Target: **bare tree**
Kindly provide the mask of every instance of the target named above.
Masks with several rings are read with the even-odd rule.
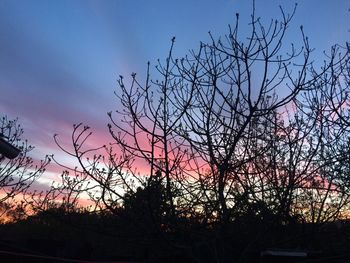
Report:
[[[297,104],[299,109],[307,118],[312,119],[315,123],[312,139],[314,144],[317,143],[319,149],[313,164],[317,169],[312,183],[308,185],[307,195],[309,196],[308,205],[310,205],[309,214],[309,220],[319,223],[334,220],[347,215],[343,211],[348,209],[349,201],[349,195],[347,166],[348,158],[347,152],[349,147],[349,124],[348,119],[349,95],[349,50],[348,43],[345,49],[338,45],[333,46],[330,52],[328,64],[324,66],[324,70],[322,74],[313,85],[315,89],[302,95]]]
[[[34,147],[28,144],[28,141],[22,138],[23,134],[23,130],[17,119],[11,120],[4,116],[0,120],[0,132],[6,139],[8,143],[16,147],[20,150],[20,154],[15,159],[8,159],[3,156],[0,160],[0,202],[8,208],[3,210],[4,214],[8,213],[15,205],[16,201],[23,205],[20,200],[22,200],[24,194],[25,194],[29,191],[32,184],[44,173],[46,165],[49,163],[49,158],[46,158],[42,161],[36,161],[29,155]],[[7,204],[3,203],[7,202]]]
[[[211,183],[210,188],[214,193],[218,205],[217,212],[224,230],[230,219],[230,209],[234,207],[237,193],[250,190],[245,188],[248,178],[241,174],[241,168],[262,154],[250,146],[250,142],[257,136],[263,137],[267,130],[263,129],[259,131],[253,126],[262,126],[273,111],[277,111],[290,103],[301,91],[310,89],[312,84],[316,77],[308,74],[311,50],[307,40],[301,29],[301,37],[303,46],[298,52],[292,44],[291,49],[288,53],[282,42],[294,13],[287,15],[282,11],[282,22],[274,21],[265,28],[253,12],[250,23],[251,31],[246,41],[239,41],[239,33],[238,14],[236,24],[225,38],[217,41],[212,38],[212,44],[202,44],[199,52],[184,60],[179,63],[180,72],[185,79],[197,87],[193,103],[182,120],[183,124],[180,133],[193,148],[197,159],[201,159],[209,165],[210,173],[206,175]],[[192,60],[200,64],[195,71],[192,66]],[[294,61],[298,61],[301,67],[293,66]],[[298,72],[292,72],[296,67]]]

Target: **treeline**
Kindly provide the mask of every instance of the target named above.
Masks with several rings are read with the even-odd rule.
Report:
[[[68,209],[62,206],[53,207],[13,223],[1,225],[0,230],[2,234],[0,241],[0,259],[5,262],[73,262],[78,259],[87,262],[198,262],[270,262],[272,261],[262,261],[261,252],[278,247],[278,251],[305,252],[309,256],[305,258],[293,258],[299,262],[314,259],[318,262],[338,262],[349,259],[348,246],[348,239],[350,232],[350,222],[342,221],[320,225],[300,222],[296,222],[283,225],[276,221],[276,217],[271,214],[261,218],[253,208],[251,213],[242,214],[230,222],[224,236],[217,237],[221,230],[220,224],[216,223],[209,225],[194,219],[195,215],[191,218],[178,218],[169,226],[168,219],[157,212],[161,212],[166,204],[162,200],[157,207],[153,199],[150,204],[144,199],[148,196],[159,196],[158,189],[152,187],[145,189],[139,189],[136,195],[127,197],[128,204],[112,213],[108,211],[91,212],[85,209]],[[273,262],[293,262],[290,257],[278,258]],[[150,205],[155,210],[149,211]]]
[[[338,252],[325,245],[332,237],[329,233],[336,233],[340,251],[346,242],[340,231],[331,232],[333,222],[348,219],[350,197],[349,76],[350,70],[349,43],[334,46],[321,58],[313,58],[309,40],[300,28],[300,46],[283,43],[294,12],[287,14],[282,10],[281,20],[264,26],[254,12],[251,17],[249,34],[240,31],[238,16],[226,35],[216,40],[212,34],[208,43],[201,42],[199,48],[181,59],[173,58],[175,39],[172,39],[168,57],[153,68],[148,64],[146,76],[140,79],[134,73],[129,80],[120,76],[116,93],[118,109],[109,113],[110,121],[108,126],[113,142],[96,149],[89,148],[87,142],[91,134],[89,127],[78,124],[73,127],[71,148],[64,147],[55,135],[55,142],[64,152],[76,159],[76,167],[64,167],[62,180],[45,193],[30,192],[30,188],[15,188],[6,196],[13,197],[15,193],[24,193],[23,211],[31,211],[35,215],[17,224],[27,224],[32,220],[38,220],[48,211],[60,211],[55,218],[62,216],[63,220],[78,213],[78,219],[104,223],[91,229],[101,229],[113,236],[116,243],[128,252],[132,244],[138,247],[133,253],[143,260],[153,261],[168,256],[167,261],[180,255],[193,262],[229,262],[233,259],[244,262],[260,251],[269,247],[300,248],[315,250],[327,250],[331,255]],[[23,185],[28,186],[41,173],[46,164],[45,160]],[[82,198],[89,200],[91,206],[82,208],[78,201]],[[122,232],[130,242],[117,241]]]

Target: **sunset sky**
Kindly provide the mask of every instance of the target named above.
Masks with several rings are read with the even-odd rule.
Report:
[[[243,34],[252,9],[252,1],[242,0],[101,0],[62,0],[58,1],[10,0],[0,0],[0,113],[12,118],[18,117],[25,131],[25,136],[36,149],[32,156],[40,160],[46,154],[61,154],[53,142],[53,136],[56,132],[64,138],[72,132],[72,124],[82,122],[92,127],[100,140],[104,142],[109,140],[107,129],[108,118],[106,113],[119,107],[113,92],[118,88],[116,80],[120,74],[127,78],[134,71],[143,79],[148,61],[155,64],[158,58],[162,59],[166,57],[172,36],[176,36],[175,54],[179,57],[186,55],[189,49],[196,49],[200,41],[208,40],[208,30],[215,36],[224,35],[227,31],[227,25],[234,23],[235,13],[240,13]],[[301,39],[299,27],[303,24],[305,32],[309,37],[311,46],[315,48],[315,58],[323,61],[322,52],[335,43],[343,44],[350,39],[350,2],[346,0],[305,0],[300,1],[286,41],[293,42],[298,46]],[[256,0],[256,11],[266,24],[273,18],[280,18],[279,4],[283,6],[286,13],[292,12],[295,1]]]

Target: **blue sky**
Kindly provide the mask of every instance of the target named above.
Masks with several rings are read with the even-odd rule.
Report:
[[[98,136],[107,136],[107,112],[118,108],[118,102],[112,93],[118,88],[116,81],[119,75],[127,76],[136,71],[140,77],[144,76],[147,62],[155,63],[158,58],[162,59],[166,57],[172,36],[176,36],[175,54],[180,57],[185,55],[189,49],[195,49],[201,41],[208,40],[208,30],[216,36],[224,35],[227,30],[227,25],[234,23],[235,13],[240,13],[243,36],[246,32],[253,1],[240,0],[93,0],[78,1],[74,0],[47,1],[31,0],[0,0],[0,113],[5,114],[12,118],[18,117],[25,130],[25,136],[36,148],[36,158],[58,151],[53,142],[53,134],[70,135],[72,124],[83,122],[94,128]],[[312,47],[316,49],[314,58],[322,60],[322,50],[328,50],[332,44],[339,43],[344,44],[350,37],[350,2],[346,0],[307,0],[298,2],[297,12],[285,42],[293,42],[298,46],[301,39],[299,26],[303,25]],[[256,13],[267,23],[273,18],[280,18],[279,5],[283,6],[287,13],[292,11],[295,1],[256,0]]]

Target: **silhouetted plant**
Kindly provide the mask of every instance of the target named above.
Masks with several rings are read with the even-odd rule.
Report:
[[[241,37],[238,13],[235,26],[229,28],[228,34],[216,40],[210,32],[210,43],[201,43],[198,49],[181,59],[173,58],[174,38],[168,55],[164,63],[159,62],[153,74],[149,62],[144,83],[133,73],[130,80],[126,80],[121,76],[118,81],[119,89],[116,93],[120,107],[115,113],[108,113],[110,118],[109,131],[114,141],[109,145],[94,149],[88,148],[86,144],[91,132],[80,124],[74,126],[71,150],[60,145],[56,137],[56,141],[63,151],[77,159],[79,167],[72,169],[68,167],[66,174],[73,173],[75,181],[64,180],[60,189],[75,200],[83,193],[88,195],[93,203],[95,211],[108,211],[117,216],[133,218],[133,223],[141,229],[151,228],[153,233],[157,233],[158,242],[165,241],[168,246],[191,256],[194,261],[227,262],[233,257],[243,258],[256,243],[260,245],[267,228],[273,226],[283,227],[301,222],[322,223],[338,219],[342,216],[350,201],[347,172],[347,159],[343,156],[348,150],[349,125],[348,102],[349,47],[343,49],[346,53],[341,55],[339,47],[334,47],[322,68],[316,70],[312,63],[312,50],[301,26],[301,48],[292,45],[288,49],[283,43],[295,11],[288,15],[281,9],[282,19],[264,26],[253,8],[248,37]],[[205,259],[200,256],[198,247],[208,249]],[[234,240],[238,236],[245,235],[246,230],[250,236],[244,236],[241,245]],[[240,222],[250,222],[249,226],[240,229]]]
[[[43,161],[36,161],[29,155],[34,147],[28,144],[27,140],[23,139],[23,130],[17,119],[11,120],[6,116],[0,117],[0,134],[11,144],[16,147],[21,151],[18,157],[12,159],[8,159],[4,156],[0,154],[0,204],[6,209],[1,209],[1,215],[10,219],[15,220],[22,219],[25,214],[26,209],[24,209],[25,204],[21,202],[23,195],[27,195],[30,190],[31,185],[44,173],[46,167],[50,160],[47,156]]]

